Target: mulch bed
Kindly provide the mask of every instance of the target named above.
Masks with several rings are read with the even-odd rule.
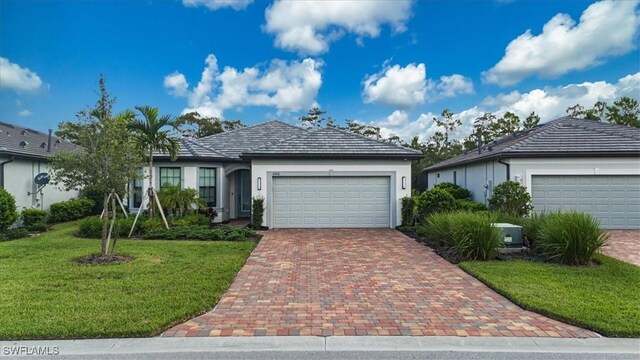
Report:
[[[119,263],[125,263],[133,260],[133,257],[128,256],[124,255],[107,255],[105,256],[96,254],[92,254],[87,256],[76,259],[76,262],[82,265],[108,264]]]

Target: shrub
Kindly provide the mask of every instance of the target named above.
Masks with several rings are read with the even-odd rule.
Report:
[[[424,218],[428,215],[439,212],[451,211],[455,209],[455,200],[451,194],[446,190],[434,188],[423,192],[423,193],[417,196],[416,201],[415,212],[419,218]]]
[[[7,192],[4,188],[0,188],[0,232],[4,231],[18,220],[18,213],[16,209],[16,205],[14,196]]]
[[[211,219],[207,215],[201,214],[192,214],[181,217],[171,218],[171,224],[174,226],[211,226]]]
[[[204,207],[197,210],[197,213],[200,214],[207,216],[210,220],[209,224],[213,224],[215,219],[218,215],[218,213],[216,209],[212,207]]]
[[[172,186],[168,185],[162,187],[158,192],[158,197],[163,208],[176,215],[185,215],[190,213],[194,210],[206,206],[206,204],[203,199],[198,198],[198,190],[191,188],[187,188],[183,189],[178,186]]]
[[[469,200],[471,199],[471,192],[467,189],[455,184],[448,182],[444,182],[435,185],[434,188],[446,190],[448,192],[456,199]]]
[[[26,229],[22,228],[16,228],[18,229],[14,229],[3,231],[5,232],[0,232],[0,242],[3,241],[14,240],[28,237],[29,235],[28,231]]]
[[[254,229],[258,229],[262,226],[264,218],[264,198],[260,196],[252,197],[252,226]]]
[[[531,204],[531,197],[526,188],[517,182],[511,181],[505,181],[494,188],[492,197],[489,200],[489,209],[515,215],[522,217],[528,215],[533,208]]]
[[[484,204],[465,199],[456,199],[455,202],[455,206],[456,210],[466,211],[473,212],[481,211],[485,211],[488,209],[487,208]]]
[[[406,196],[401,199],[401,206],[402,226],[413,226],[415,223],[415,204],[416,196]]]
[[[140,224],[139,227],[141,233],[146,234],[158,230],[166,229],[164,222],[160,217],[148,218],[142,218],[142,217],[138,220]]]
[[[98,216],[92,216],[84,219],[79,222],[79,230],[77,236],[84,238],[101,238],[102,234],[102,219]]]
[[[46,223],[44,222],[38,222],[40,223],[35,223],[28,226],[24,226],[26,227],[24,228],[30,232],[43,232],[48,230],[48,227]]]
[[[93,205],[88,215],[97,215],[101,214],[103,210],[104,200],[104,195],[102,191],[92,186],[86,186],[82,191],[80,197],[85,199],[89,199],[93,201]]]
[[[439,242],[449,249],[450,252],[462,260],[487,260],[492,258],[495,254],[498,248],[503,245],[503,239],[499,228],[492,226],[492,223],[496,222],[496,218],[494,214],[486,213],[475,213],[460,211],[448,213],[437,213],[430,216],[418,228],[420,233],[429,237]]]
[[[571,265],[584,265],[589,263],[595,253],[605,244],[608,239],[608,234],[600,230],[598,221],[589,214],[576,212],[567,212],[565,213],[557,213],[544,220],[540,229],[538,243],[536,246],[547,259],[564,264]]]
[[[256,234],[253,230],[244,228],[233,228],[226,226],[221,226],[213,228],[209,228],[208,226],[191,226],[189,227],[176,227],[168,229],[161,229],[155,230],[143,236],[144,239],[184,240],[220,241],[244,241],[249,237],[256,236]]]
[[[43,210],[35,208],[28,208],[23,210],[21,215],[24,227],[28,227],[37,224],[44,223],[46,222],[47,212]]]
[[[80,219],[90,215],[94,204],[93,200],[81,198],[73,199],[52,204],[50,208],[49,222],[54,223],[70,221]]]

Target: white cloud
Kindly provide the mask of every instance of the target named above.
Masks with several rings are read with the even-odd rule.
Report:
[[[27,68],[20,67],[18,64],[12,63],[6,58],[0,56],[0,88],[5,88],[20,91],[33,91],[39,89],[43,83],[39,76],[34,72]]]
[[[32,112],[27,109],[24,109],[18,112],[18,116],[23,117],[27,117],[32,115]]]
[[[390,66],[385,64],[380,72],[366,77],[363,83],[363,99],[365,103],[373,103],[405,109],[411,108],[426,102],[473,92],[473,84],[471,80],[459,74],[453,74],[449,76],[441,76],[439,81],[427,79],[426,68],[424,63],[410,64],[404,67],[397,65]]]
[[[411,15],[412,0],[383,1],[375,0],[310,1],[291,1],[277,0],[268,7],[265,13],[266,22],[264,26],[265,31],[275,35],[275,45],[280,48],[302,54],[320,54],[328,51],[330,43],[336,41],[346,32],[356,34],[359,45],[364,37],[374,38],[380,36],[382,25],[389,25],[394,32],[402,32],[406,30],[406,23]]]
[[[322,76],[320,72],[323,62],[309,58],[298,61],[273,60],[264,70],[257,66],[245,68],[240,70],[227,66],[220,72],[215,55],[209,55],[205,61],[205,66],[200,81],[194,89],[189,90],[184,75],[178,72],[165,76],[165,88],[175,96],[187,97],[188,105],[182,112],[198,111],[201,115],[223,117],[224,110],[231,109],[240,109],[247,106],[266,106],[276,108],[279,114],[305,110],[316,104],[315,99],[322,84]]]
[[[567,14],[558,14],[546,23],[540,35],[532,35],[530,29],[509,43],[504,56],[495,66],[482,74],[484,82],[499,84],[503,86],[515,84],[528,77],[535,75],[546,78],[554,78],[571,71],[585,69],[602,63],[605,58],[627,53],[635,48],[634,41],[640,22],[636,8],[638,3],[636,0],[628,1],[611,1],[605,0],[590,5],[582,14],[578,24]]]
[[[507,111],[513,112],[523,120],[534,110],[540,117],[542,123],[567,115],[565,109],[578,103],[586,107],[590,107],[598,101],[604,101],[609,103],[623,96],[629,96],[637,99],[640,92],[640,72],[622,77],[614,84],[603,81],[591,82],[539,89],[534,89],[523,94],[517,91],[485,98],[480,104],[459,112],[453,115],[461,120],[462,125],[453,136],[460,138],[467,136],[473,128],[473,121],[485,112],[491,112],[502,116]],[[411,121],[408,114],[403,111],[394,111],[390,116],[370,123],[381,127],[381,133],[385,136],[397,135],[406,140],[410,139],[414,136],[418,136],[425,142],[437,129],[433,121],[434,113],[421,113],[416,120]]]
[[[367,103],[379,103],[383,105],[405,108],[410,108],[425,102],[427,94],[426,67],[422,64],[410,64],[405,67],[399,65],[387,66],[380,72],[367,77],[363,82],[363,100]]]
[[[213,11],[223,8],[230,8],[236,10],[243,10],[247,8],[254,0],[182,0],[183,5],[189,7],[194,7],[203,6]]]
[[[184,75],[177,72],[165,76],[164,82],[164,86],[172,95],[177,96],[186,96],[188,88],[188,84]]]
[[[436,84],[437,94],[442,97],[453,97],[459,94],[470,94],[474,92],[473,84],[471,80],[459,74],[453,74],[449,76],[440,76],[440,82]]]

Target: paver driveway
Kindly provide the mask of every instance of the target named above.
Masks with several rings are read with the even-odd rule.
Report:
[[[602,252],[607,255],[616,258],[620,260],[640,266],[640,230],[610,230],[608,232],[610,236],[608,243],[602,248]]]
[[[215,309],[203,315],[167,330],[162,336],[243,336],[266,335],[419,335],[590,337],[596,334],[521,309],[425,247],[395,230],[387,229],[319,229],[289,230],[268,231]]]

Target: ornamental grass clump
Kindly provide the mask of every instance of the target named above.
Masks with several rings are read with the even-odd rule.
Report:
[[[536,247],[548,260],[568,265],[585,265],[589,264],[595,254],[601,247],[605,245],[608,239],[608,234],[600,230],[598,221],[589,214],[576,212],[567,212],[563,213],[556,213],[548,217],[542,224],[539,231],[538,243]]]
[[[438,242],[443,246],[447,248],[450,253],[461,260],[487,260],[494,257],[498,248],[503,247],[503,238],[502,240],[500,229],[491,225],[497,220],[495,214],[485,213],[458,211],[447,213],[437,213],[430,216],[418,226],[418,232]]]

